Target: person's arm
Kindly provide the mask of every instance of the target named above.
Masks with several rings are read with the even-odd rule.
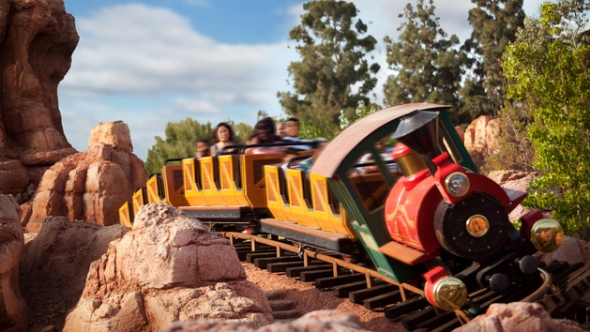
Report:
[[[216,144],[212,144],[214,145],[211,145],[210,149],[211,153],[211,156],[217,156],[218,152],[218,148]]]

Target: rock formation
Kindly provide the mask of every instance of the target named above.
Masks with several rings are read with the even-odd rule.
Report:
[[[586,331],[575,322],[566,320],[552,319],[549,314],[542,305],[534,303],[515,302],[506,304],[492,304],[485,314],[478,316],[469,323],[454,330],[456,332],[484,331],[489,332],[518,331],[557,332],[561,331],[578,332]]]
[[[75,309],[67,317],[63,331],[109,331],[130,330],[153,331],[162,329],[174,321],[204,318],[219,318],[247,323],[253,329],[272,322],[272,316],[268,301],[258,286],[246,280],[246,275],[235,251],[228,240],[208,231],[200,222],[185,215],[179,210],[165,204],[149,204],[142,207],[136,217],[132,230],[119,239],[112,242],[107,253],[91,265],[84,291]]]
[[[161,332],[231,332],[235,331],[244,332],[283,332],[312,331],[357,332],[370,332],[364,329],[357,316],[349,314],[336,310],[317,310],[309,313],[291,322],[277,322],[257,329],[251,328],[244,323],[220,320],[204,319],[194,321],[178,322],[172,323]]]
[[[23,330],[26,326],[26,309],[25,302],[19,291],[19,262],[24,244],[23,232],[19,222],[19,218],[18,213],[20,209],[14,197],[6,195],[0,195],[0,330],[6,330],[10,329],[19,330]]]
[[[464,144],[466,149],[469,153],[475,164],[478,168],[485,164],[485,158],[491,153],[494,146],[497,135],[500,133],[500,119],[489,116],[482,115],[473,121],[465,130],[463,137]]]
[[[26,244],[22,255],[20,267],[20,281],[21,291],[26,300],[30,315],[29,326],[32,331],[51,325],[60,330],[63,326],[67,312],[74,307],[81,295],[85,285],[86,277],[90,264],[106,253],[110,242],[123,236],[129,229],[120,225],[114,225],[106,227],[87,221],[82,221],[73,223],[64,217],[50,217],[43,222],[40,232]],[[38,321],[39,317],[46,318],[42,321]]]
[[[63,0],[44,0],[40,1],[18,0],[0,0],[0,42],[3,56],[0,60],[1,75],[0,96],[0,189],[4,194],[17,194],[25,191],[31,184],[36,185],[47,168],[66,156],[76,152],[66,140],[61,121],[61,115],[58,107],[57,90],[58,85],[70,68],[72,54],[79,40],[75,27],[73,15],[66,13]]]
[[[110,225],[118,223],[118,209],[125,201],[129,200],[134,189],[145,185],[147,174],[143,163],[133,152],[128,125],[120,121],[101,123],[94,127],[91,133],[87,151],[71,155],[58,162],[46,171],[31,203],[25,205],[22,221],[28,232],[38,232],[45,217],[50,216],[65,216],[70,220],[90,220],[101,225]]]
[[[510,170],[503,170],[501,171],[493,171],[488,174],[488,177],[493,180],[501,186],[506,189],[519,191],[524,192],[528,192],[529,182],[539,174],[535,173],[527,173],[522,171]],[[529,211],[528,209],[521,205],[518,205],[514,210],[510,212],[509,216],[509,220],[513,222],[517,220]]]

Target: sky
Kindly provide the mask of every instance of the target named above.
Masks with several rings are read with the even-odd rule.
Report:
[[[66,139],[80,152],[86,151],[90,132],[98,123],[121,120],[129,126],[135,154],[145,162],[148,150],[156,143],[155,136],[165,137],[164,130],[168,122],[177,122],[189,117],[201,123],[211,122],[213,126],[228,119],[254,125],[259,111],[264,111],[272,116],[285,117],[277,96],[277,92],[293,91],[287,70],[290,63],[301,59],[295,49],[297,44],[288,38],[289,30],[298,25],[305,1],[286,0],[64,0],[66,11],[74,16],[80,40],[72,56],[72,66],[58,87],[58,98]],[[370,56],[381,65],[372,101],[382,105],[382,86],[391,71],[387,68],[383,38],[388,36],[395,40],[402,19],[398,18],[408,0],[353,0],[359,12],[358,17],[368,24],[368,32],[378,40],[377,48]],[[470,0],[434,0],[435,10],[441,26],[449,35],[456,34],[462,43],[469,36],[471,29],[467,20],[468,10],[474,6]],[[524,9],[528,16],[537,16],[538,9],[543,0],[524,0]]]

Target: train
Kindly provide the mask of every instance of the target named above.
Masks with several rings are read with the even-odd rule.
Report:
[[[478,171],[455,128],[448,113],[452,106],[427,103],[411,103],[383,109],[356,121],[327,144],[308,173],[296,168],[283,168],[283,153],[250,154],[245,151],[259,145],[232,146],[233,153],[223,153],[216,157],[168,159],[159,174],[150,175],[145,187],[137,189],[130,200],[120,207],[119,216],[121,224],[132,227],[134,215],[143,204],[164,203],[172,205],[208,224],[212,230],[230,230],[274,237],[303,246],[317,249],[371,266],[380,274],[399,283],[409,283],[421,287],[426,298],[434,307],[446,311],[473,309],[469,294],[481,287],[503,293],[511,283],[525,280],[538,273],[539,261],[532,255],[538,251],[549,252],[556,250],[563,241],[563,230],[557,221],[545,217],[541,211],[534,209],[521,217],[518,229],[509,219],[508,214],[525,199],[527,193],[505,189]],[[394,143],[390,161],[375,146],[376,142],[384,139]],[[367,164],[358,164],[366,153],[372,156],[370,165],[379,171],[369,173],[360,172]],[[302,158],[310,157],[313,152],[302,152]]]

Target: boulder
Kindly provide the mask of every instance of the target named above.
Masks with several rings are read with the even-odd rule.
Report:
[[[0,195],[0,330],[24,330],[26,327],[26,307],[25,302],[19,290],[19,263],[24,245],[24,240],[22,228],[19,221],[19,207],[14,197],[7,195]]]
[[[215,233],[208,232],[207,227],[195,219],[188,217],[179,210],[166,204],[149,204],[142,207],[137,214],[132,230],[119,239],[111,242],[107,253],[91,265],[84,290],[78,304],[67,316],[64,331],[110,331],[129,330],[156,331],[164,328],[174,321],[204,318],[215,318],[246,323],[249,327],[256,328],[272,322],[272,315],[268,301],[260,288],[246,279],[246,275],[235,250],[226,239]]]
[[[106,253],[110,242],[123,236],[129,229],[120,225],[114,225],[106,227],[87,221],[71,222],[65,217],[48,217],[43,223],[39,233],[27,233],[30,239],[25,246],[20,263],[22,293],[27,300],[27,305],[32,315],[30,323],[33,327],[42,328],[50,324],[61,330],[67,312],[73,308],[80,297],[84,288],[86,279],[91,263]],[[37,322],[37,317],[51,317],[50,321]]]
[[[512,170],[503,170],[501,171],[493,171],[488,174],[488,177],[496,182],[502,187],[510,190],[514,190],[528,193],[529,191],[528,187],[531,180],[539,175],[536,173],[527,173],[522,171]],[[530,211],[523,206],[519,204],[509,215],[509,220],[513,222],[519,220],[518,219]]]
[[[506,304],[491,304],[486,313],[478,316],[470,322],[454,330],[456,332],[466,332],[477,331],[496,332],[513,331],[558,332],[562,331],[577,332],[586,331],[577,322],[567,320],[553,319],[541,304],[534,303],[515,302]]]
[[[278,322],[256,329],[249,326],[243,323],[232,321],[228,321],[217,319],[202,319],[194,321],[183,321],[172,323],[160,332],[231,332],[235,331],[240,332],[305,332],[309,331],[324,332],[330,331],[347,332],[369,332],[362,325],[358,317],[354,315],[345,313],[337,310],[318,310],[306,314],[300,318],[290,322]]]
[[[56,163],[45,172],[31,204],[29,218],[23,217],[22,221],[28,232],[38,232],[41,226],[41,222],[48,216],[66,216],[70,221],[81,220],[91,220],[97,224],[106,226],[118,223],[118,208],[131,197],[135,188],[144,186],[147,179],[147,172],[142,161],[132,153],[132,148],[128,126],[119,120],[111,123],[101,123],[94,128],[89,141],[89,149],[85,152],[73,154]]]

